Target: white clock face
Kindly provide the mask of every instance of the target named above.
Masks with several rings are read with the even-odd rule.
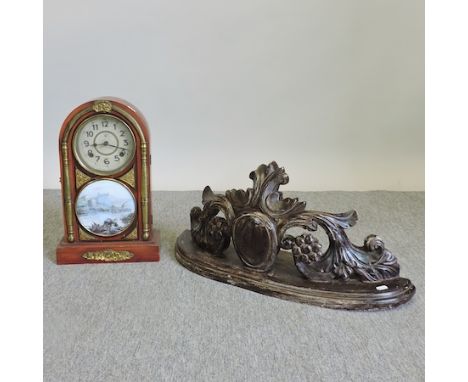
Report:
[[[125,122],[111,115],[105,114],[98,114],[84,121],[77,129],[73,142],[73,147],[75,156],[81,165],[89,171],[98,175],[109,175],[117,173],[127,167],[129,163],[133,159],[135,152],[135,140],[132,132]]]

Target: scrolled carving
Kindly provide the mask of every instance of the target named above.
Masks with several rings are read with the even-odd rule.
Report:
[[[246,210],[259,210],[265,214],[277,218],[284,218],[290,215],[298,214],[305,210],[306,202],[299,202],[297,198],[283,198],[282,192],[278,191],[280,186],[289,183],[289,177],[286,173],[284,168],[278,166],[276,162],[272,162],[267,165],[263,164],[250,173],[249,177],[253,182],[253,187],[246,190],[234,190],[227,191],[225,197],[230,203],[236,214]]]
[[[366,237],[362,246],[352,244],[345,231],[355,225],[358,218],[356,211],[352,210],[342,213],[330,213],[305,209],[307,205],[296,198],[285,198],[279,190],[280,186],[288,183],[289,179],[283,168],[273,162],[267,165],[263,164],[249,174],[254,185],[246,190],[231,189],[222,194],[215,194],[208,186],[204,189],[202,199],[203,207],[193,207],[190,214],[191,231],[184,231],[178,238],[176,245],[176,258],[183,266],[200,275],[267,295],[329,308],[360,310],[371,310],[395,307],[410,300],[416,289],[410,280],[399,276],[399,266],[397,261],[378,236],[370,235]],[[323,231],[328,237],[327,243],[320,243],[317,230]]]
[[[357,220],[357,214],[354,210],[343,214],[332,214],[321,212],[314,212],[314,218],[318,225],[322,227],[328,236],[329,240],[329,245],[326,251],[317,261],[306,264],[303,262],[296,262],[297,269],[307,278],[312,279],[317,272],[322,274],[328,274],[330,278],[340,278],[345,280],[356,279],[363,281],[377,281],[391,278],[398,277],[399,273],[399,266],[395,256],[392,255],[385,247],[382,240],[375,235],[369,235],[365,240],[364,246],[360,247],[353,244],[346,235],[345,229],[354,225]]]
[[[325,212],[306,210],[306,203],[294,198],[284,198],[278,187],[289,182],[289,178],[284,169],[272,161],[269,165],[262,164],[248,175],[253,182],[253,187],[246,190],[229,190],[223,195],[214,193],[208,185],[204,190],[202,198],[203,208],[194,207],[190,213],[192,238],[199,247],[217,255],[221,254],[229,245],[231,238],[237,253],[246,266],[252,269],[265,272],[270,270],[274,265],[276,256],[280,249],[291,251],[296,267],[302,276],[312,281],[340,279],[345,281],[356,280],[363,282],[372,282],[399,277],[399,266],[397,260],[386,248],[382,240],[377,235],[368,235],[362,247],[352,244],[344,231],[355,225],[358,218],[355,210],[337,214]],[[328,247],[324,252],[317,238],[310,233],[321,227],[330,239]],[[295,237],[288,234],[288,229],[300,227],[307,232]],[[221,212],[225,217],[218,216]]]
[[[219,210],[213,207],[201,209],[198,207],[193,207],[190,213],[191,229],[192,238],[197,244],[201,248],[217,255],[221,254],[225,249],[229,247],[230,241],[230,230],[228,224],[224,218],[216,216]]]

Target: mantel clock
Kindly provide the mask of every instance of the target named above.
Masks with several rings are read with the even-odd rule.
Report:
[[[135,107],[120,99],[112,98],[105,98],[91,101],[83,104],[74,109],[65,120],[60,131],[59,143],[62,197],[65,227],[65,234],[56,251],[58,264],[125,262],[140,261],[159,261],[159,234],[152,229],[150,170],[151,161],[149,132],[148,126],[143,116]]]

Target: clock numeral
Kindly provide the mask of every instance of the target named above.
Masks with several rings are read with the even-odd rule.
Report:
[[[109,165],[110,162],[108,158],[106,158],[105,160],[104,158],[104,163],[107,165]]]
[[[124,137],[125,136],[125,132],[122,130],[120,130],[120,137]]]
[[[93,150],[88,150],[88,155],[91,159],[94,155],[93,152],[91,151]]]
[[[125,151],[121,151],[119,154],[121,158],[122,157],[125,155]]]
[[[102,122],[102,126],[105,127],[109,126],[108,125],[108,121],[107,120],[103,120]]]
[[[98,162],[100,158],[100,156],[96,156],[96,162]]]
[[[85,147],[88,147],[89,146],[89,142],[86,140],[83,142]]]
[[[125,146],[128,146],[128,140],[123,140]]]
[[[86,134],[87,137],[93,137],[93,131],[87,131]]]
[[[121,158],[117,155],[115,155],[114,158],[115,161],[119,161],[120,159]]]
[[[99,126],[97,124],[93,124],[92,126],[93,130],[98,130]]]
[[[117,128],[117,127],[116,123],[113,123],[114,130],[118,129]]]

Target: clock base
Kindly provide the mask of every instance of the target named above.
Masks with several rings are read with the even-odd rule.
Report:
[[[160,244],[159,231],[153,230],[150,239],[145,241],[140,240],[132,241],[79,242],[70,243],[64,239],[61,240],[56,249],[56,261],[58,265],[69,264],[81,264],[88,263],[92,264],[101,263],[143,262],[159,261],[159,254]]]

